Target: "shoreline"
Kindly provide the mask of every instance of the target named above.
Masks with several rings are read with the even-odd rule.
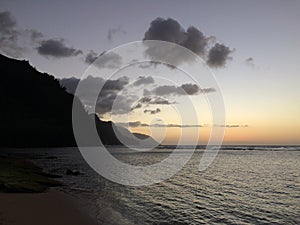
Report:
[[[63,188],[63,184],[55,179],[60,177],[60,176],[44,172],[44,168],[39,167],[29,159],[25,157],[7,156],[0,156],[0,224],[3,225],[42,225],[80,225],[84,224],[89,225],[94,225],[98,224],[91,214],[86,211],[79,199],[59,189],[58,187]]]
[[[0,225],[22,225],[26,224],[31,225],[54,225],[97,225],[98,223],[88,214],[81,209],[78,200],[69,195],[57,190],[51,189],[42,193],[0,193]]]
[[[30,155],[16,154],[9,154],[1,153],[0,158],[0,225],[54,225],[95,225],[99,224],[116,225],[134,225],[126,218],[124,218],[122,214],[113,208],[110,202],[103,196],[96,195],[91,191],[86,190],[70,186],[62,181],[64,174],[59,173],[57,174],[47,170],[33,159]]]

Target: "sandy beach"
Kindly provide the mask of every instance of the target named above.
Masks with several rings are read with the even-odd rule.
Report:
[[[16,193],[12,194],[8,193],[0,193],[0,225],[55,225],[95,225],[98,223],[91,218],[88,214],[82,211],[75,199],[61,192],[53,190],[51,190],[45,193],[36,193],[32,194],[24,193]]]

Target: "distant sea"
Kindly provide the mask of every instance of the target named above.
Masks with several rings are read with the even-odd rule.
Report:
[[[66,185],[62,190],[83,200],[83,206],[103,224],[250,224],[300,224],[300,146],[223,146],[215,160],[205,172],[198,172],[199,160],[203,153],[203,146],[198,146],[191,160],[181,171],[169,179],[160,183],[142,187],[131,187],[118,184],[109,181],[94,172],[83,159],[78,149],[74,148],[0,150],[3,155],[7,152],[30,156],[34,162],[43,167],[46,171],[62,175],[61,181]],[[170,154],[175,146],[162,146],[150,153],[142,152],[133,153],[124,148],[117,148],[111,147],[113,154],[120,160],[136,164],[149,164],[157,162]],[[82,172],[79,176],[65,175],[67,169]],[[189,146],[181,146],[182,151],[190,151]]]

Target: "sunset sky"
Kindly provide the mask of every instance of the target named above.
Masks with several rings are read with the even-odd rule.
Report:
[[[283,1],[279,0],[259,1],[151,1],[63,1],[55,3],[48,1],[21,1],[2,0],[0,4],[1,36],[7,38],[0,41],[1,53],[15,58],[26,59],[40,71],[52,74],[58,78],[72,78],[70,82],[86,73],[90,58],[123,44],[152,38],[160,35],[158,25],[164,24],[164,26],[179,24],[182,33],[186,34],[191,26],[202,33],[206,39],[205,53],[193,46],[189,49],[201,56],[208,64],[207,72],[214,75],[223,97],[226,110],[226,132],[223,144],[300,144],[300,65],[299,61],[300,43],[300,1],[294,0]],[[165,124],[181,125],[182,126],[165,128],[152,127],[153,136],[158,139],[165,131],[167,134],[164,144],[175,144],[182,129],[190,135],[185,136],[184,144],[189,144],[189,137],[200,131],[200,144],[206,143],[210,131],[214,126],[205,95],[215,95],[214,91],[203,94],[194,93],[186,95],[175,89],[166,94],[159,93],[157,88],[163,85],[178,87],[184,84],[191,84],[190,80],[184,78],[180,71],[160,65],[145,73],[140,67],[129,68],[113,78],[125,87],[122,93],[137,95],[141,98],[146,97],[144,89],[151,91],[157,101],[158,96],[175,104],[145,106],[129,114],[129,121],[148,124],[157,122],[157,118],[163,119]],[[186,98],[191,99],[199,117],[197,121],[192,119],[182,124],[173,108],[186,106]],[[221,59],[212,57],[212,50],[217,42],[225,48]],[[121,123],[125,114],[111,116],[105,111],[101,117]],[[149,126],[131,126],[131,131],[150,134]],[[158,77],[158,71],[164,74],[169,81],[164,81]],[[143,86],[135,82],[142,78],[145,79]],[[151,22],[158,17],[163,18],[155,24]],[[130,101],[132,108],[139,101]],[[170,31],[168,38],[173,38]],[[125,75],[129,80],[122,80]],[[200,88],[216,88],[206,86]],[[182,46],[188,46],[179,41]],[[182,125],[191,125],[183,128]],[[156,109],[160,110],[152,113]]]

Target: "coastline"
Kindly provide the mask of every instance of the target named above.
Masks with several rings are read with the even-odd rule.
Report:
[[[54,225],[64,225],[68,224],[73,225],[80,225],[84,224],[89,225],[96,225],[97,223],[88,212],[85,212],[79,199],[54,187],[63,187],[62,183],[53,178],[59,178],[59,175],[50,174],[44,172],[43,168],[39,167],[26,157],[6,156],[0,156],[0,225],[21,225],[25,224],[32,225]]]
[[[61,168],[61,171],[53,171],[51,167],[48,168],[43,162],[39,162],[37,158],[31,153],[26,150],[26,153],[15,151],[0,151],[0,225],[41,225],[53,224],[58,225],[62,224],[67,225],[97,224],[118,225],[132,225],[133,223],[123,216],[119,211],[115,210],[111,203],[103,196],[93,193],[95,191],[82,188],[75,187],[68,182],[65,182],[64,178],[76,178],[76,175],[66,175],[66,168],[76,169],[73,167]],[[37,157],[48,160],[52,160],[53,156],[48,154]]]
[[[71,224],[74,225],[97,225],[97,222],[80,208],[76,199],[60,191],[50,189],[49,191],[41,193],[0,193],[0,225],[22,225],[26,224],[31,225],[54,225],[52,224],[61,225]]]

